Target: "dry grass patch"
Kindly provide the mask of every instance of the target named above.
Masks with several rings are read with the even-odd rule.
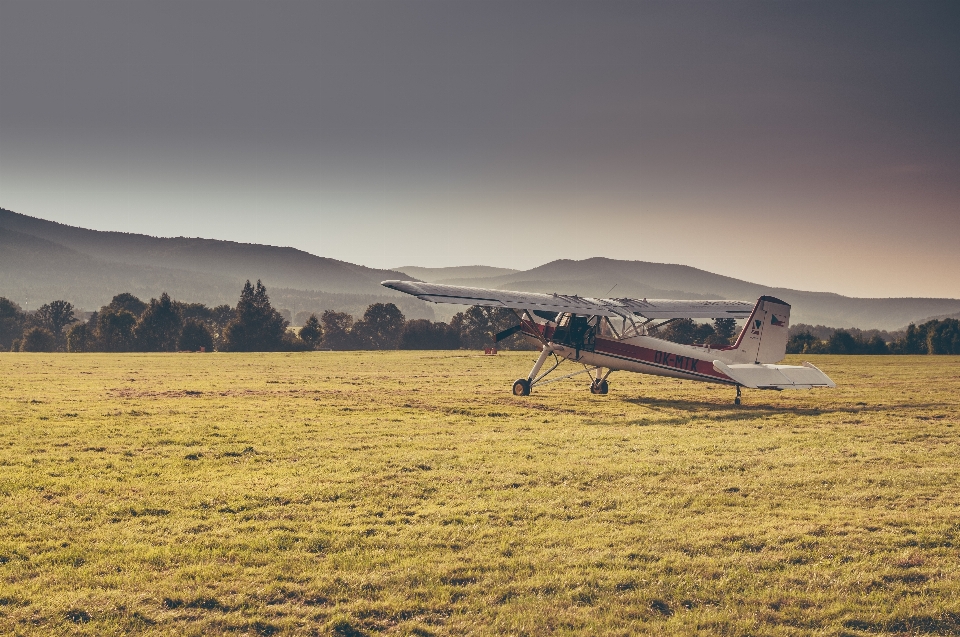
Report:
[[[960,634],[960,497],[960,357],[813,357],[840,384],[836,390],[772,393],[745,390],[745,406],[734,407],[730,388],[614,373],[609,396],[591,396],[584,381],[556,383],[522,399],[510,395],[510,383],[530,367],[532,352],[485,357],[462,353],[315,353],[296,354],[122,355],[0,354],[0,632],[18,634],[324,634],[328,635],[573,634],[873,635]]]

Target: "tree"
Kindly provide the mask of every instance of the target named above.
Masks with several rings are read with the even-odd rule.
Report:
[[[736,331],[737,326],[735,318],[716,318],[713,325],[714,335],[710,344],[723,345],[728,345],[732,344]]]
[[[659,338],[680,344],[686,344],[703,343],[710,339],[714,334],[714,329],[709,323],[699,324],[688,318],[681,318],[671,322],[659,331]]]
[[[24,324],[26,320],[26,316],[18,304],[4,297],[0,297],[0,351],[9,351],[13,345],[13,341],[18,339],[22,336]]]
[[[120,310],[106,306],[97,314],[97,335],[100,346],[104,351],[113,352],[131,351],[134,343],[134,328],[138,319],[130,312],[125,310]]]
[[[373,349],[396,349],[405,323],[405,317],[394,303],[376,303],[369,306],[365,312],[362,319],[353,326],[353,331],[362,346]]]
[[[53,334],[58,344],[62,343],[64,335],[63,331],[65,327],[78,321],[74,314],[74,309],[71,303],[63,300],[57,300],[43,305],[35,312],[34,319],[38,326],[47,329]]]
[[[220,350],[224,350],[224,341],[227,326],[236,318],[236,308],[223,304],[210,309],[210,318],[208,323],[213,339],[215,349]]]
[[[465,311],[456,314],[451,321],[451,326],[458,332],[462,346],[467,348],[474,349],[487,347],[493,345],[496,332],[492,329],[491,308],[479,306],[472,306]]]
[[[458,335],[462,347],[473,349],[485,348],[496,344],[495,338],[496,334],[517,324],[518,320],[515,314],[507,308],[497,307],[472,306],[464,312],[457,313],[450,322],[450,327],[454,329]],[[522,347],[522,338],[515,335],[503,342],[505,346],[517,345]]]
[[[299,338],[311,349],[315,349],[321,344],[323,337],[323,330],[321,325],[315,314],[311,314],[305,321],[299,332]]]
[[[183,320],[186,321],[190,319],[194,319],[200,321],[207,322],[211,320],[213,316],[213,311],[209,307],[202,303],[192,303],[174,302]]]
[[[787,345],[786,352],[791,354],[812,353],[820,353],[825,349],[821,341],[808,331],[804,331],[793,335],[789,339]]]
[[[931,321],[923,325],[925,329],[927,337],[927,352],[930,354],[960,354],[960,320],[954,319],[946,319],[941,321],[937,320]]]
[[[24,332],[20,347],[20,351],[25,352],[51,352],[55,351],[57,345],[55,335],[49,330],[42,327],[33,327]]]
[[[121,310],[129,312],[135,317],[139,317],[148,305],[133,294],[125,292],[114,296],[108,307],[117,310]]]
[[[443,350],[456,349],[460,347],[460,336],[456,329],[445,323],[439,322],[435,323],[425,319],[406,321],[399,340],[399,348],[406,350]]]
[[[200,351],[202,347],[207,351],[213,351],[213,338],[211,332],[203,322],[195,319],[189,319],[184,322],[183,327],[178,340],[178,349],[184,351]]]
[[[827,342],[827,352],[831,354],[857,354],[859,349],[856,339],[848,331],[841,329],[837,329]]]
[[[863,343],[861,349],[862,353],[868,354],[879,355],[889,354],[890,350],[886,342],[879,335],[875,335],[865,341],[860,341]]]
[[[315,315],[316,313],[308,310],[304,310],[296,313],[293,320],[292,324],[302,326],[304,325],[311,315]]]
[[[135,327],[135,338],[139,351],[165,352],[177,351],[177,346],[183,324],[179,309],[171,300],[167,292],[162,292],[160,299],[151,299],[150,303],[142,313]]]
[[[908,326],[903,338],[897,341],[894,345],[894,349],[897,353],[904,354],[927,354],[927,343],[926,324],[919,328],[911,322]]]
[[[229,351],[277,351],[286,349],[284,339],[288,323],[270,304],[266,289],[259,280],[254,288],[248,279],[243,289],[236,310],[236,317],[226,328],[223,348]]]
[[[322,327],[323,338],[322,343],[324,347],[336,350],[345,350],[354,349],[358,346],[352,330],[353,324],[353,317],[347,313],[325,310],[322,315],[320,320]]]
[[[94,351],[95,347],[95,336],[90,324],[86,323],[76,323],[67,331],[66,340],[67,351],[77,353]]]

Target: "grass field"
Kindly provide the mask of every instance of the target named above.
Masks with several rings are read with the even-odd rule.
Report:
[[[775,393],[744,390],[745,406],[734,408],[732,388],[614,373],[609,396],[591,396],[585,380],[555,383],[524,399],[509,394],[511,382],[528,371],[533,352],[484,357],[463,353],[317,353],[294,354],[94,355],[0,354],[0,634],[513,634],[608,634],[835,635],[960,634],[960,357],[809,357],[840,385],[835,390]]]

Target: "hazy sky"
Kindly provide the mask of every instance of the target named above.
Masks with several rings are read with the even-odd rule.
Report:
[[[318,254],[376,267],[484,264],[527,268],[558,258],[610,257],[686,264],[762,283],[864,296],[960,296],[960,2],[879,2],[404,2],[214,2],[0,1],[0,207],[84,227],[172,236],[197,236],[293,246]]]

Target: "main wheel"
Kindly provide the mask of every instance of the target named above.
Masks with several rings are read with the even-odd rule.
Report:
[[[530,381],[527,379],[517,379],[513,385],[513,394],[517,396],[528,396],[530,393]]]
[[[590,390],[592,394],[606,395],[610,389],[606,380],[602,380],[598,382],[594,380],[591,385]]]

